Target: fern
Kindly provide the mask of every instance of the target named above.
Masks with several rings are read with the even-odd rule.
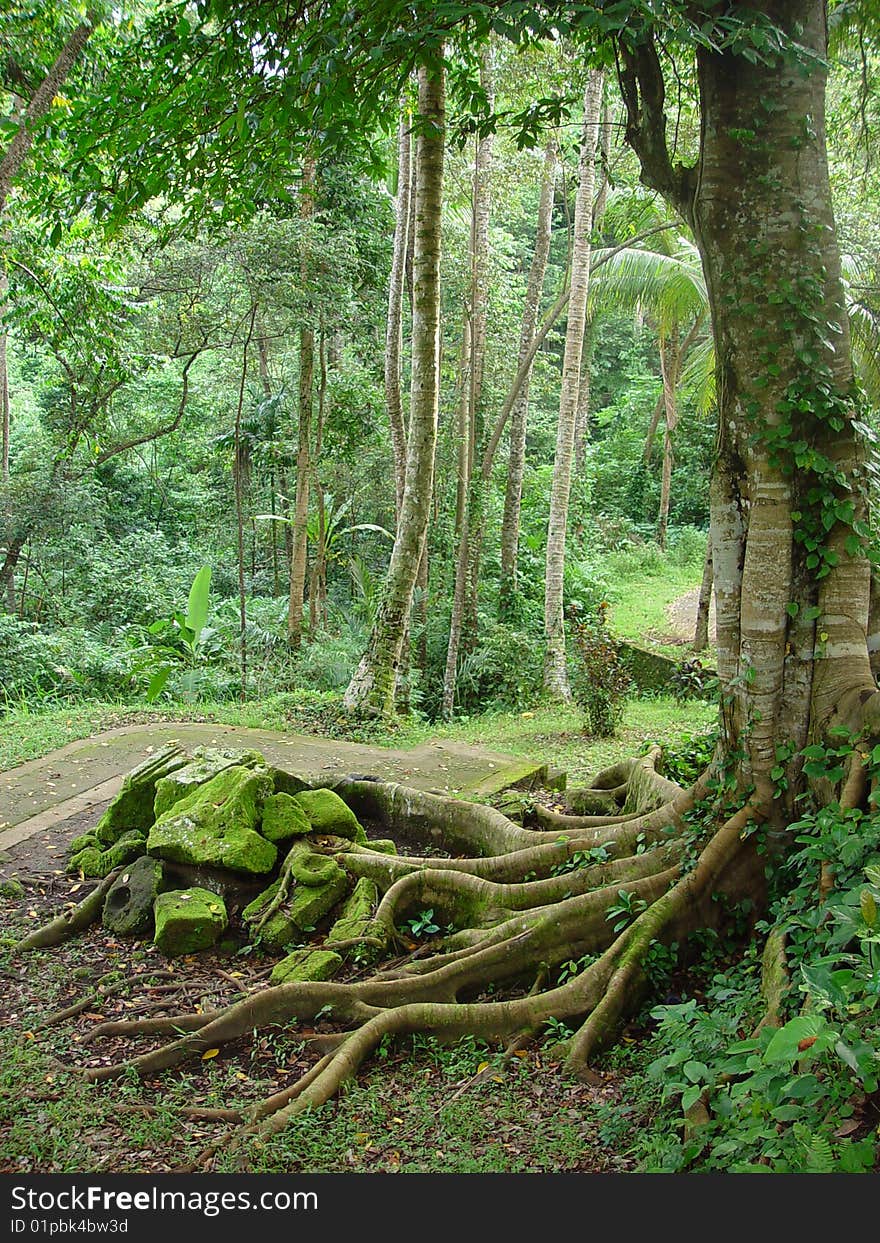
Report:
[[[824,1134],[819,1133],[812,1136],[806,1155],[806,1170],[811,1173],[828,1174],[832,1172],[834,1167],[834,1158],[829,1138]]]

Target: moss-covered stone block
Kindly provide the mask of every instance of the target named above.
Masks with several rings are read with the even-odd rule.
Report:
[[[68,849],[71,857],[76,854],[90,847],[100,849],[102,849],[94,830],[93,830],[77,836],[70,842]]]
[[[163,953],[170,957],[197,952],[210,947],[221,937],[228,924],[227,912],[222,899],[210,891],[199,888],[170,891],[159,895],[155,900],[153,909],[155,924],[154,942]]]
[[[330,834],[356,841],[366,841],[366,836],[357,818],[348,806],[334,791],[328,789],[305,790],[295,796],[310,822],[312,833]]]
[[[143,762],[126,775],[120,792],[111,802],[100,819],[94,831],[101,845],[112,845],[126,832],[135,830],[146,834],[154,821],[154,801],[157,782],[187,765],[187,756],[176,744],[169,744]]]
[[[345,941],[356,941],[362,938],[374,938],[386,943],[388,938],[387,929],[373,918],[379,899],[378,889],[374,881],[363,876],[357,882],[354,889],[342,908],[340,915],[329,931],[327,939],[330,943]],[[372,958],[381,953],[381,949],[374,945],[364,945],[361,952]],[[358,946],[352,946],[352,952],[357,952]]]
[[[103,926],[118,935],[135,937],[149,935],[153,928],[154,919],[153,910],[155,901],[161,891],[163,882],[163,867],[158,860],[143,855],[132,863],[112,885],[105,900],[102,916]]]
[[[85,846],[71,855],[67,870],[74,873],[78,872],[87,877],[102,878],[115,868],[126,864],[143,855],[146,849],[146,839],[143,833],[131,831],[122,835],[118,841],[104,850],[99,844]]]
[[[148,852],[153,856],[188,865],[224,868],[248,875],[260,875],[271,871],[277,859],[277,848],[257,831],[264,801],[272,792],[271,780],[265,769],[234,765],[222,771],[175,803],[152,827],[147,843]]]
[[[302,940],[302,933],[311,930],[346,894],[349,882],[346,874],[333,859],[309,850],[307,842],[296,842],[283,865],[291,874],[292,887],[284,902],[265,920],[265,911],[276,901],[282,881],[277,879],[242,911],[243,922],[251,927],[252,935],[269,948],[278,949]]]
[[[271,976],[271,983],[275,985],[300,981],[324,981],[330,979],[337,973],[343,962],[342,956],[334,952],[322,950],[311,950],[306,948],[293,951],[274,966]]]
[[[299,802],[289,794],[281,792],[267,797],[264,802],[261,829],[262,835],[271,842],[278,843],[313,832],[311,823]]]
[[[333,863],[334,871],[319,885],[298,884],[294,890],[288,907],[290,920],[297,929],[307,931],[316,926],[346,894],[348,887],[348,877],[343,870]]]
[[[280,769],[271,766],[269,770],[273,780],[273,785],[276,793],[284,793],[292,796],[309,789],[310,787],[308,782],[295,775]]]
[[[193,793],[196,788],[205,784],[232,767],[251,769],[265,766],[264,756],[257,751],[232,748],[220,749],[200,746],[194,750],[192,759],[176,770],[156,782],[152,819],[157,820],[162,817],[178,803]]]

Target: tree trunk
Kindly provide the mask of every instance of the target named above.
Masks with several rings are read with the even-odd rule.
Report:
[[[34,93],[12,138],[9,142],[0,161],[0,217],[4,213],[11,187],[32,145],[34,123],[46,115],[61,85],[76,62],[92,33],[97,21],[96,15],[90,12],[71,34],[52,66]]]
[[[713,568],[711,538],[708,538],[702,577],[698,600],[694,639],[692,646],[692,650],[696,655],[705,650],[708,645],[710,608],[713,589]]]
[[[582,353],[575,431],[575,471],[579,476],[583,473],[584,463],[589,427],[592,350],[592,320],[588,317],[586,324]],[[609,166],[611,131],[611,107],[607,101],[603,109],[599,133],[600,172],[599,179],[599,188],[596,194],[592,214],[592,231],[597,232],[600,228],[605,213],[610,183]]]
[[[563,602],[563,578],[575,427],[590,270],[590,238],[596,150],[603,78],[601,70],[590,70],[584,103],[584,123],[574,221],[571,283],[558,424],[546,549],[544,688],[551,696],[567,700],[571,698],[567,672]]]
[[[0,324],[0,510],[4,527],[11,537],[12,524],[11,499],[9,495],[10,475],[10,448],[11,432],[7,353],[7,335],[4,328]],[[14,574],[9,574],[6,585],[6,608],[11,615],[16,612],[16,599]],[[0,277],[0,316],[5,315],[5,303],[8,286],[7,279],[4,272]]]
[[[307,562],[307,529],[311,465],[310,451],[313,391],[315,333],[311,326],[303,326],[300,330],[298,447],[292,537],[292,553],[288,617],[288,641],[291,648],[296,649],[301,645]],[[315,161],[309,156],[304,166],[300,216],[307,227],[314,214]],[[305,280],[311,279],[310,258],[306,253],[303,259],[303,273]]]
[[[671,494],[671,481],[674,464],[673,434],[677,426],[678,416],[675,390],[679,373],[679,357],[675,333],[672,341],[667,341],[661,333],[659,343],[659,351],[661,372],[664,426],[663,457],[660,498],[657,529],[657,541],[660,548],[665,551],[667,543],[667,533]]]
[[[476,625],[476,606],[468,607],[474,595],[472,588],[472,532],[475,536],[481,527],[482,481],[474,472],[478,444],[483,440],[482,393],[488,311],[490,180],[494,136],[490,134],[478,139],[474,165],[471,242],[471,298],[464,339],[468,346],[467,384],[462,386],[467,396],[466,417],[459,425],[459,494],[462,503],[457,514],[458,540],[453,597],[441,707],[443,719],[450,720],[454,710],[459,654],[468,615],[472,632]],[[493,98],[491,71],[487,51],[482,62],[481,79],[490,104]]]
[[[398,522],[402,506],[406,467],[406,432],[401,389],[402,315],[410,210],[411,166],[411,138],[408,115],[402,110],[398,133],[398,187],[395,208],[395,224],[386,331],[384,376],[386,409],[391,433],[395,484],[395,515]]]
[[[502,617],[510,617],[513,611],[517,588],[517,572],[519,529],[529,401],[530,367],[510,412],[510,433],[508,469],[500,540],[501,574],[499,594],[499,612]],[[552,212],[557,164],[557,140],[554,132],[546,143],[539,204],[535,244],[529,274],[520,333],[517,372],[525,360],[535,333],[550,246],[552,227]]]
[[[419,72],[419,110],[420,128],[416,153],[416,221],[414,241],[414,272],[412,378],[406,476],[402,508],[381,604],[365,651],[343,699],[347,710],[392,715],[395,680],[426,535],[432,493],[439,396],[439,366],[440,254],[445,118],[444,71],[421,66]]]
[[[283,461],[280,457],[277,463],[277,471],[281,508],[281,515],[285,520],[282,524],[284,535],[284,543],[288,569],[288,583],[292,561],[292,524],[290,518],[290,509],[287,472]],[[268,342],[262,334],[258,339],[258,352],[260,380],[265,398],[272,398],[272,387],[269,369]],[[278,596],[280,589],[276,566],[275,571],[274,595]],[[274,530],[277,524],[273,522],[273,566],[276,554],[276,534]],[[274,482],[271,511],[275,515]]]
[[[824,121],[826,26],[822,0],[780,0],[757,6],[792,37],[792,51],[755,65],[731,53],[697,53],[702,119],[701,161],[696,171],[671,165],[659,121],[664,103],[659,59],[652,41],[622,52],[622,85],[628,113],[628,137],[641,159],[644,177],[682,211],[695,233],[705,271],[715,340],[719,405],[719,443],[711,490],[711,528],[724,748],[744,757],[737,767],[739,781],[770,818],[784,825],[804,782],[797,755],[810,735],[820,739],[835,723],[857,730],[880,723],[866,640],[870,584],[869,564],[860,547],[865,505],[860,487],[864,450],[856,428],[849,335],[828,176]],[[787,786],[780,795],[779,768]]]

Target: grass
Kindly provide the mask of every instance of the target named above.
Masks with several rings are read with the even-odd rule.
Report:
[[[693,560],[681,563],[661,553],[655,545],[647,545],[637,552],[610,554],[603,568],[609,580],[607,595],[610,606],[610,620],[612,631],[621,638],[640,642],[646,639],[661,639],[670,635],[670,625],[667,614],[668,606],[684,594],[700,586],[702,574],[702,563]],[[659,649],[677,657],[681,656],[681,644],[661,644]]]
[[[481,715],[447,724],[416,722],[402,723],[385,734],[377,730],[369,739],[377,745],[408,747],[435,738],[481,745],[518,756],[543,760],[568,771],[570,784],[581,783],[594,773],[623,756],[637,752],[646,740],[669,738],[711,727],[717,714],[714,706],[700,701],[679,702],[665,697],[653,699],[636,699],[629,701],[620,733],[613,739],[597,739],[584,735],[581,715],[576,708],[556,705],[537,705],[533,711]],[[98,702],[51,708],[40,711],[18,708],[3,719],[0,728],[0,771],[6,771],[26,761],[44,755],[68,743],[121,725],[159,721],[205,721],[291,733],[290,710],[283,697],[247,704],[199,704],[139,705]]]

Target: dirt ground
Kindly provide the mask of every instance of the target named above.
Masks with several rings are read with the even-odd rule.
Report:
[[[666,608],[667,628],[665,634],[655,636],[660,642],[680,644],[693,642],[699,598],[699,588],[694,588],[670,603]],[[716,616],[714,594],[710,603],[709,624],[710,643],[713,640]]]

